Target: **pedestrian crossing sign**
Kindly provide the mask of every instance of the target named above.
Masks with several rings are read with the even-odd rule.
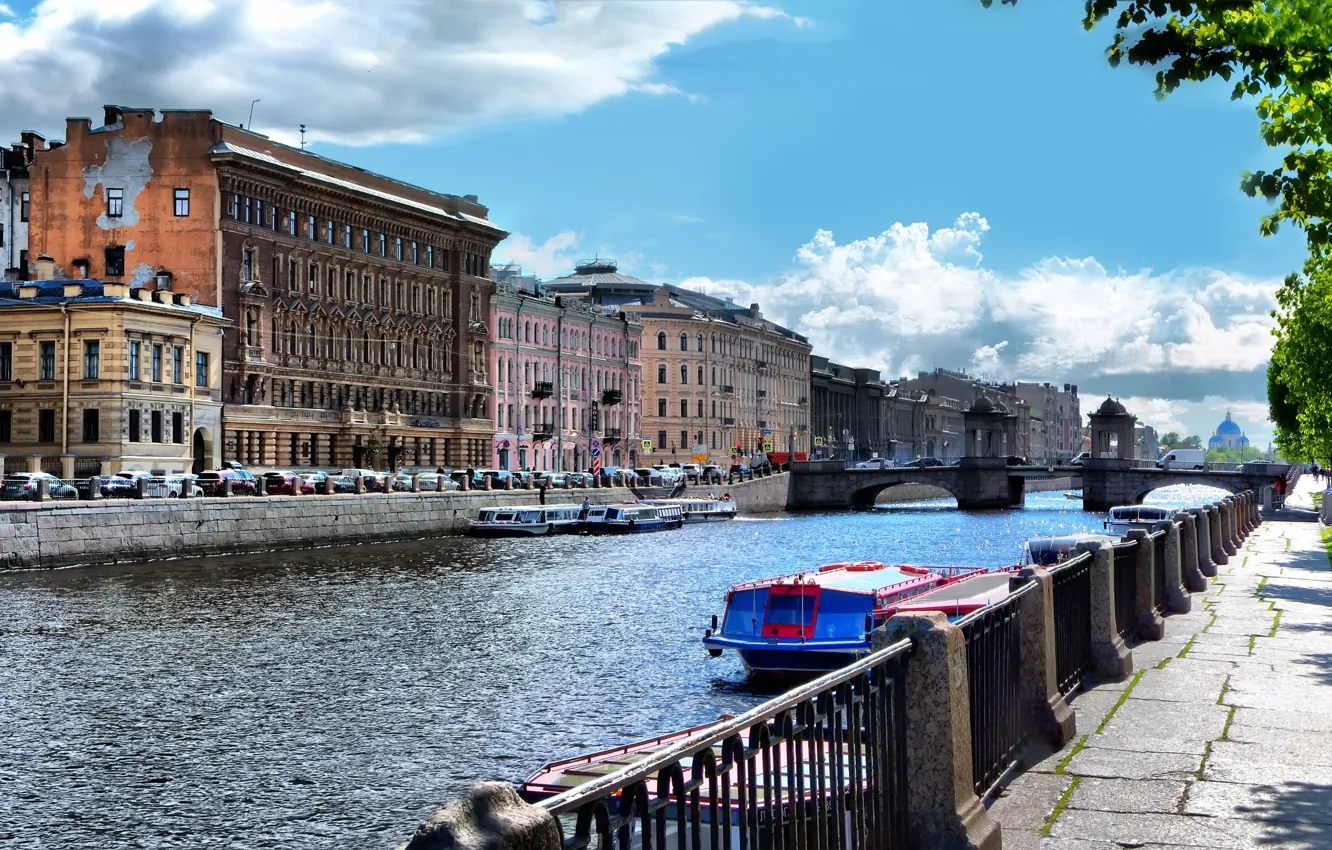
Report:
[[[642,453],[647,454],[651,454],[653,450],[653,439],[641,439]]]

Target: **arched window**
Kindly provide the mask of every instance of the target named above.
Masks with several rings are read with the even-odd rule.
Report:
[[[526,342],[532,342],[531,329],[531,325],[530,321],[525,323],[525,329],[524,336]]]
[[[688,351],[688,337],[686,332],[681,331],[680,336],[680,351]]]
[[[698,352],[702,353],[704,350],[704,336],[700,331],[697,335],[696,344],[696,348]]]
[[[697,402],[697,418],[704,418],[704,400],[700,398]]]
[[[697,368],[697,382],[699,386],[705,386],[704,376],[705,378],[704,368],[701,364]]]
[[[688,413],[688,400],[682,399],[680,402],[680,414],[681,418],[687,418],[689,414]]]
[[[689,370],[687,365],[683,364],[680,367],[680,382],[683,386],[688,384],[688,378]]]
[[[250,346],[254,346],[258,345],[257,341],[258,335],[258,322],[259,324],[258,312],[252,308],[246,312],[246,344]]]
[[[657,336],[658,350],[666,350],[666,335],[664,331],[659,331]]]
[[[286,344],[286,354],[294,354],[296,350],[296,327],[293,321],[288,324]]]
[[[667,381],[667,368],[665,364],[658,364],[657,381],[660,384],[665,384]]]

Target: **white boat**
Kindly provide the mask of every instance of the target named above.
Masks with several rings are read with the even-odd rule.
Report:
[[[1122,536],[1134,529],[1142,529],[1150,531],[1159,523],[1171,520],[1171,511],[1165,507],[1137,505],[1112,507],[1103,526],[1108,532]]]
[[[680,507],[685,523],[698,523],[733,519],[736,515],[736,502],[728,496],[721,498],[687,498],[642,500],[641,504],[660,505],[675,505]]]
[[[683,510],[676,504],[662,504],[634,503],[630,504],[592,506],[587,510],[586,517],[580,524],[580,531],[591,534],[624,534],[676,529],[684,524]]]
[[[576,533],[579,529],[583,508],[579,505],[550,505],[542,506],[491,508],[480,509],[476,520],[469,522],[468,533],[473,536],[486,537],[518,537]]]

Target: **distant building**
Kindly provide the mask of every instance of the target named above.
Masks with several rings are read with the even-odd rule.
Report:
[[[1234,422],[1230,411],[1228,410],[1223,421],[1217,427],[1213,436],[1208,439],[1207,450],[1218,449],[1232,450],[1249,448],[1250,442],[1240,426]]]
[[[885,402],[888,388],[881,379],[879,370],[843,366],[818,355],[811,355],[811,391],[809,413],[814,457],[855,461],[878,457],[893,458],[894,442],[890,436],[890,423]]]
[[[1150,425],[1137,425],[1135,429],[1135,440],[1137,448],[1136,459],[1155,461],[1161,457],[1157,431]]]
[[[21,141],[7,149],[0,148],[0,280],[20,280],[28,278],[28,224],[30,215],[31,199],[29,187],[29,167],[36,152],[46,149],[46,140],[37,133],[25,132],[20,135]]]

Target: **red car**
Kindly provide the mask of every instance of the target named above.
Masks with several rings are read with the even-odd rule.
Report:
[[[223,489],[223,480],[232,480],[232,495],[254,495],[256,491],[255,479],[249,473],[232,469],[204,471],[197,476],[196,482],[203,491],[205,496],[221,496]]]
[[[294,491],[295,481],[297,477],[293,472],[269,472],[264,474],[265,492],[269,495],[292,495]],[[301,488],[301,494],[312,495],[316,492],[314,482],[302,479]]]

